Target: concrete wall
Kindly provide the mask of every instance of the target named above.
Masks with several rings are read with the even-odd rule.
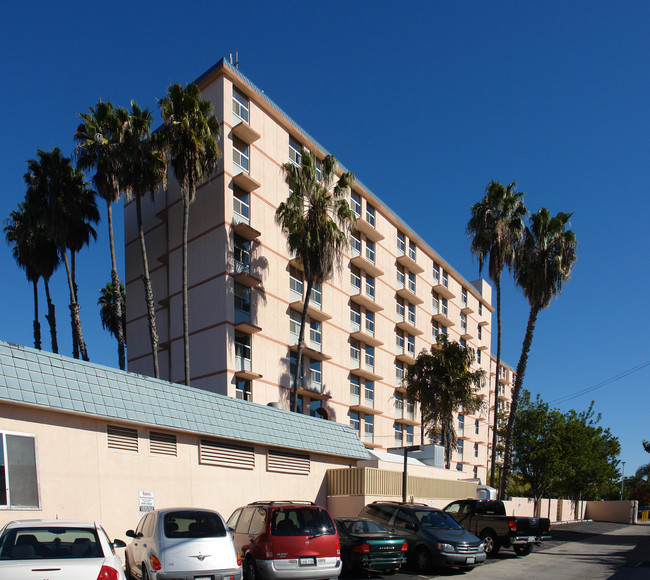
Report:
[[[587,502],[585,515],[587,519],[606,522],[616,522],[628,524],[636,523],[637,517],[638,502],[634,500],[629,501],[597,501]]]

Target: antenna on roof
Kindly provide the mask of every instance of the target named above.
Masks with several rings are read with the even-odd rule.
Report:
[[[236,68],[238,68],[239,63],[238,56],[238,51],[236,51],[235,54],[235,62],[233,62],[233,57],[232,53],[229,53],[229,63]]]

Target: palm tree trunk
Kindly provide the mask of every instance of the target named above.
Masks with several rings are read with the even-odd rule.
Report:
[[[184,357],[185,384],[190,387],[190,362],[189,339],[188,291],[188,278],[187,274],[188,270],[187,264],[188,244],[189,216],[189,199],[184,196],[183,201],[182,262],[182,297],[183,319]]]
[[[304,299],[304,304],[301,316],[301,322],[298,341],[296,367],[294,375],[293,390],[293,398],[291,403],[293,413],[298,411],[298,391],[299,385],[298,378],[302,376],[301,370],[302,368],[302,355],[306,322],[308,307],[313,284],[311,281],[308,281]]]
[[[498,423],[498,402],[499,380],[501,352],[501,299],[500,278],[495,281],[497,300],[497,346],[496,369],[495,383],[494,402],[494,418],[491,460],[490,483],[491,487],[496,487],[495,470],[497,457]]]
[[[38,285],[37,287],[38,279],[33,280],[34,304],[34,320],[33,324],[34,334],[34,344],[36,349],[41,350],[41,331],[39,319],[38,314]]]
[[[523,383],[525,373],[529,354],[532,343],[536,321],[539,311],[539,307],[531,307],[525,336],[519,361],[517,367],[515,382],[507,425],[505,446],[504,461],[501,482],[500,497],[505,499],[510,475],[512,459],[512,442],[514,433],[516,413],[518,405],[518,401]]]
[[[112,202],[107,199],[107,212],[111,260],[112,269],[111,272],[111,277],[113,297],[113,302],[115,321],[116,337],[118,344],[118,352],[119,368],[125,371],[125,347],[121,300],[121,291],[119,277],[117,270],[117,263],[115,251],[112,209]]]
[[[52,302],[49,287],[49,280],[46,278],[44,278],[44,282],[47,302],[48,306],[48,313],[46,316],[50,329],[51,340],[52,348],[52,352],[56,354],[58,353],[58,344],[56,328],[55,310],[55,306]]]
[[[76,283],[76,267],[75,252],[71,251],[70,265],[71,269],[71,273],[72,285],[74,292],[75,297],[78,296],[78,289]],[[71,319],[72,344],[73,350],[73,356],[76,360],[79,358],[79,346],[77,333],[74,324],[74,319]]]
[[[158,337],[155,313],[155,307],[154,298],[149,269],[148,258],[143,227],[140,196],[136,196],[137,221],[141,250],[143,265],[143,274],[142,278],[144,286],[144,290],[147,307],[147,316],[151,343],[154,373],[155,379],[160,377],[158,354]]]
[[[83,337],[81,323],[79,315],[79,306],[76,299],[76,295],[73,282],[70,264],[65,248],[63,252],[62,252],[66,269],[69,284],[70,294],[70,300],[71,322],[80,352],[81,356],[84,361],[89,361],[85,343]]]

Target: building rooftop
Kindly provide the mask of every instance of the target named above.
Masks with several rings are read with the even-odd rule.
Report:
[[[0,341],[0,402],[16,404],[56,411],[198,434],[206,436],[354,459],[368,459],[369,455],[355,431],[346,425],[228,397],[203,390],[127,372],[5,342]]]

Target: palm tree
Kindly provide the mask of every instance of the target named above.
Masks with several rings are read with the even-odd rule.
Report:
[[[445,465],[449,470],[451,461],[451,454],[458,446],[458,440],[454,425],[454,415],[460,409],[469,414],[477,412],[482,406],[482,400],[477,393],[484,371],[480,370],[472,371],[471,367],[475,358],[473,349],[464,348],[457,342],[449,340],[447,334],[439,334],[436,340],[437,348],[432,347],[430,352],[424,350],[418,355],[414,364],[409,367],[406,376],[406,398],[420,405],[423,426],[432,438],[440,440],[445,450]]]
[[[347,245],[348,233],[355,220],[346,197],[355,175],[346,171],[334,182],[339,167],[334,156],[329,155],[324,158],[320,175],[315,156],[311,151],[302,148],[300,167],[289,161],[283,165],[290,190],[288,198],[277,207],[275,218],[287,238],[288,251],[302,262],[307,285],[304,299],[298,343],[296,365],[294,371],[291,408],[296,413],[298,408],[298,391],[301,369],[304,334],[308,307],[313,287],[331,277],[335,267],[341,264],[341,252]]]
[[[135,197],[137,221],[143,267],[143,280],[153,361],[154,377],[159,378],[158,342],[159,342],[156,324],[154,295],[151,280],[142,217],[141,200],[148,192],[153,200],[154,192],[161,187],[166,187],[166,162],[160,141],[160,134],[150,135],[152,115],[148,109],[141,109],[136,103],[132,102],[124,137],[122,152],[122,189],[128,197]]]
[[[116,329],[116,336],[118,343],[118,354],[120,370],[125,370],[125,352],[124,329],[122,325],[121,304],[119,297],[120,282],[118,273],[114,239],[112,205],[120,200],[121,193],[120,182],[121,163],[120,150],[128,115],[124,109],[117,109],[110,103],[100,101],[89,113],[80,113],[79,115],[83,121],[78,125],[75,135],[77,160],[79,168],[83,170],[95,170],[93,181],[98,194],[106,203],[110,245],[112,289],[116,292],[113,302],[115,310],[115,319],[118,323]]]
[[[505,186],[498,182],[493,181],[488,184],[484,198],[473,206],[467,228],[468,235],[472,236],[471,251],[479,259],[479,276],[487,259],[489,276],[495,285],[497,308],[497,347],[494,406],[494,417],[490,479],[491,485],[495,487],[495,469],[497,453],[498,407],[497,403],[501,358],[501,275],[505,266],[511,269],[514,261],[515,251],[521,240],[524,228],[524,218],[527,212],[523,203],[523,194],[515,191],[516,183]]]
[[[67,250],[75,251],[78,247],[79,231],[85,228],[92,232],[87,238],[92,237],[94,230],[90,224],[99,221],[99,214],[96,207],[92,201],[94,193],[88,186],[81,171],[73,167],[69,158],[64,158],[59,148],[52,148],[50,152],[37,150],[39,160],[29,160],[25,180],[28,186],[26,197],[26,203],[33,207],[37,215],[41,216],[49,239],[56,247],[59,255],[65,264],[70,294],[70,307],[73,332],[73,340],[78,344],[82,360],[89,360],[83,336],[76,291]]]
[[[112,303],[115,294],[111,286],[111,281],[106,286],[100,289],[100,296],[97,303],[100,307],[100,316],[102,327],[115,337],[117,334],[117,322],[114,318],[115,314],[115,309]],[[121,285],[119,293],[121,297],[122,326],[126,328],[126,296],[124,286]],[[126,343],[126,335],[125,340]]]
[[[190,386],[189,325],[188,302],[187,261],[190,205],[194,202],[197,187],[203,183],[216,168],[221,152],[217,140],[221,134],[220,124],[214,115],[211,101],[202,98],[197,84],[191,83],[184,88],[179,84],[170,85],[166,97],[160,100],[161,111],[164,125],[161,129],[161,135],[166,147],[174,174],[179,184],[183,203],[182,248],[182,286],[185,384]]]
[[[557,297],[561,292],[563,284],[568,281],[576,259],[577,240],[574,231],[565,229],[573,214],[560,212],[555,217],[551,217],[548,208],[543,208],[530,217],[530,226],[526,228],[522,245],[514,264],[515,281],[531,304],[526,331],[518,364],[506,432],[506,441],[500,493],[501,498],[505,496],[512,462],[512,445],[518,401],[523,383],[537,317],[540,311],[548,307],[553,297]]]

